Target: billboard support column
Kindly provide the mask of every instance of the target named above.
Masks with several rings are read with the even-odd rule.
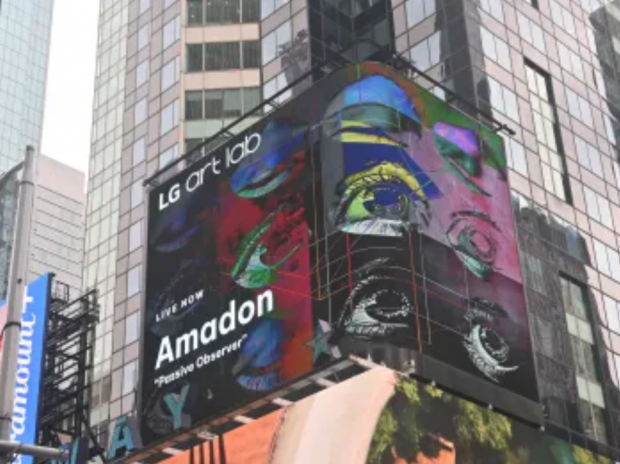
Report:
[[[24,302],[24,293],[26,289],[29,251],[29,240],[33,209],[35,169],[35,152],[33,147],[29,145],[26,149],[23,172],[19,184],[19,193],[8,287],[7,301],[8,305],[6,323],[3,329],[4,346],[0,360],[0,441],[9,441],[11,437],[11,428],[13,415],[18,347],[21,325],[21,318]],[[0,464],[6,464],[9,456],[0,452]]]

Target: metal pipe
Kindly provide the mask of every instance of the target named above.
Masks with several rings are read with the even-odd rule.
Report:
[[[0,442],[10,442],[11,434],[13,417],[18,347],[21,325],[21,318],[24,302],[24,294],[26,290],[29,252],[29,239],[31,227],[34,195],[35,163],[35,152],[33,146],[28,146],[26,150],[23,170],[21,179],[18,184],[19,194],[16,218],[16,222],[8,283],[6,324],[2,330],[4,340],[0,363]],[[0,453],[0,464],[6,464],[9,458],[8,454]]]
[[[69,451],[65,450],[33,445],[24,444],[17,442],[0,440],[0,454],[11,456],[15,454],[25,454],[39,458],[64,461],[69,459]]]

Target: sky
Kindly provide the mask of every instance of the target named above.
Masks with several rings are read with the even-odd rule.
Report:
[[[99,0],[54,0],[54,7],[50,54],[41,153],[58,160],[82,171],[87,172],[90,149],[92,110],[96,59],[97,31]]]

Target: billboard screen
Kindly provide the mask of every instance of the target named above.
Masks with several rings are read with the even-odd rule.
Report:
[[[148,244],[142,386],[142,431],[145,444],[165,436],[173,427],[168,395],[183,399],[184,420],[194,423],[260,397],[345,355],[356,354],[389,364],[396,354],[413,349],[533,400],[537,397],[529,334],[506,171],[502,139],[383,64],[365,63],[340,69],[172,179],[154,188],[149,195]]]
[[[612,464],[612,460],[505,417],[500,414],[414,380],[406,379],[385,368],[377,368],[236,429],[192,450],[194,458],[187,452],[161,462],[161,464],[190,464],[197,461],[206,464],[302,464],[325,463],[354,464]]]
[[[27,444],[37,444],[38,430],[39,402],[42,372],[44,361],[44,351],[47,323],[47,312],[49,301],[49,292],[51,279],[49,275],[44,275],[27,285],[24,301],[24,307],[22,313],[16,375],[14,409],[11,432],[11,440]],[[3,300],[0,304],[0,327],[3,327],[7,316],[7,303]],[[18,454],[15,461],[18,464],[34,464],[34,457]],[[0,337],[0,350],[3,342]]]

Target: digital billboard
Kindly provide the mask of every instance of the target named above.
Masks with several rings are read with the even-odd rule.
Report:
[[[21,318],[21,326],[18,351],[14,398],[14,409],[11,430],[11,440],[26,444],[37,444],[39,407],[42,372],[44,361],[44,351],[47,323],[47,311],[49,302],[50,276],[46,274],[27,285],[24,297],[24,305]],[[34,457],[17,454],[15,460],[16,464],[34,464]],[[4,300],[0,305],[0,328],[6,323],[7,311],[7,304]],[[0,349],[3,342],[0,338]]]
[[[365,63],[340,69],[188,168],[149,192],[148,245],[141,397],[142,436],[145,444],[164,437],[178,426],[193,424],[260,397],[351,353],[389,364],[395,353],[416,351],[533,400],[537,394],[502,139],[383,64]]]
[[[612,460],[508,418],[496,412],[451,395],[439,389],[399,376],[389,369],[377,368],[263,417],[193,449],[193,460],[189,451],[165,460],[161,464],[295,464],[335,463],[345,464],[613,464]]]

